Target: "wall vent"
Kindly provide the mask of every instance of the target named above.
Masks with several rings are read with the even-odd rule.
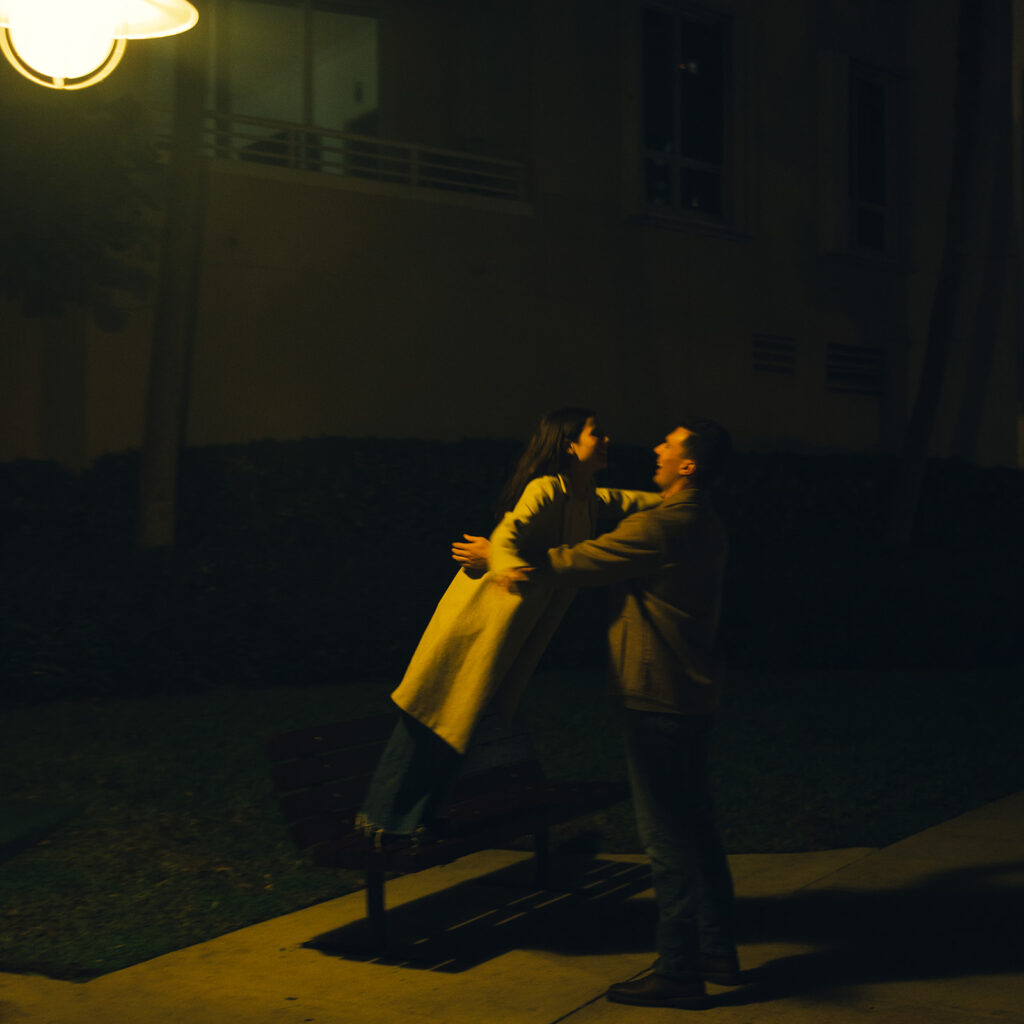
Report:
[[[884,379],[884,354],[881,349],[836,343],[829,343],[826,352],[826,387],[829,392],[873,396],[882,396]]]
[[[794,338],[765,335],[755,335],[752,340],[752,364],[755,372],[759,372],[794,375],[796,367],[796,343]]]

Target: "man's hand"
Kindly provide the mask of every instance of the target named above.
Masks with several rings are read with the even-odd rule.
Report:
[[[535,568],[530,566],[511,569],[502,574],[493,577],[493,583],[510,594],[517,595],[522,593],[524,587],[530,580]]]
[[[465,542],[452,542],[452,556],[454,560],[469,570],[480,571],[486,571],[488,567],[488,559],[490,551],[490,543],[487,537],[464,534]]]

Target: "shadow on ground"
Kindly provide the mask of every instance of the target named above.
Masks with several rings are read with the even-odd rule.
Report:
[[[524,862],[387,911],[387,940],[383,950],[373,939],[364,919],[312,939],[306,946],[335,956],[453,973],[467,970],[514,949],[544,949],[571,955],[644,951],[656,919],[651,900],[630,900],[651,887],[647,865],[605,860],[575,861],[571,863],[560,861],[553,865],[553,889],[541,890],[532,885],[532,863]]]
[[[1019,972],[1024,959],[1021,922],[1024,918],[1024,891],[1016,884],[1001,884],[1000,877],[1024,873],[1024,861],[933,874],[913,887],[881,892],[840,890],[805,891],[781,898],[742,900],[739,905],[739,943],[791,943],[815,946],[815,951],[773,960],[744,974],[745,988],[719,998],[718,1005],[735,1005],[828,990],[832,993],[865,984]]]
[[[910,888],[880,892],[843,890],[806,891],[782,897],[741,899],[738,904],[739,945],[780,943],[814,947],[812,952],[779,958],[744,973],[744,987],[717,995],[713,1005],[740,1005],[811,993],[819,995],[873,982],[934,979],[1017,972],[1022,962],[1021,922],[1024,918],[1024,891],[1013,884],[1000,884],[1000,877],[1024,871],[1024,861],[937,874]],[[461,972],[515,949],[543,950],[568,955],[635,953],[651,949],[656,920],[652,898],[635,898],[650,888],[647,865],[597,859],[580,862],[556,881],[560,889],[546,892],[532,887],[529,863],[522,863],[388,911],[388,947],[382,952],[372,943],[363,920],[314,938],[306,946],[334,956],[442,972]]]
[[[0,863],[10,859],[44,839],[78,815],[82,809],[78,806],[66,803],[50,803],[24,800],[20,801],[5,801],[0,804]]]

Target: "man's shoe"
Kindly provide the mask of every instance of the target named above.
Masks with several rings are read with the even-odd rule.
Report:
[[[609,1001],[631,1005],[655,1007],[667,1007],[685,1009],[703,1009],[709,1004],[703,981],[699,978],[683,981],[655,973],[652,973],[640,979],[611,985],[605,995]]]
[[[735,954],[719,955],[702,955],[700,959],[700,971],[703,981],[723,986],[737,986],[742,984],[738,958]]]

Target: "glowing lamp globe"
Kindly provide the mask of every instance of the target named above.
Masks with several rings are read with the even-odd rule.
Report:
[[[17,71],[37,84],[56,89],[79,89],[95,84],[108,76],[122,59],[127,40],[160,37],[184,32],[193,27],[198,19],[198,12],[188,0],[0,0],[0,50]]]

